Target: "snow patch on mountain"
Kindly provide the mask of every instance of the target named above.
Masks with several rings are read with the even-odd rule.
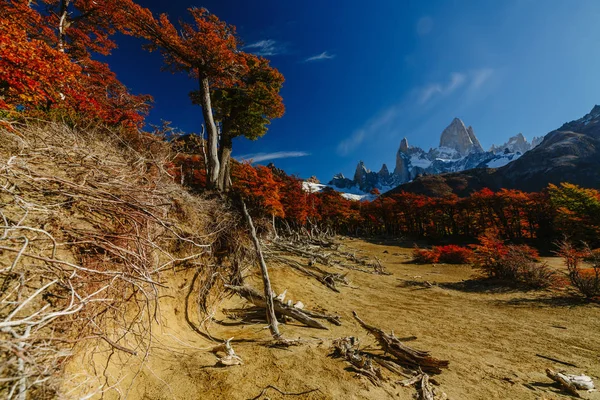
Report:
[[[346,178],[343,174],[336,174],[327,186],[339,191],[356,196],[367,196],[372,189],[376,188],[382,193],[401,184],[408,182],[423,174],[437,174],[449,172],[456,172],[476,168],[498,168],[513,161],[542,142],[543,137],[536,137],[529,143],[521,133],[512,137],[505,143],[499,146],[493,145],[488,152],[483,149],[471,126],[467,128],[461,119],[455,118],[442,132],[440,139],[439,147],[426,151],[418,147],[410,146],[406,138],[402,139],[396,155],[396,165],[394,171],[390,173],[385,163],[378,173],[368,169],[362,161],[358,163],[353,179]]]
[[[316,193],[321,192],[327,190],[334,190],[340,192],[342,196],[346,199],[354,201],[371,201],[377,198],[379,196],[368,193],[361,190],[357,186],[343,189],[341,189],[331,185],[319,184],[311,182],[303,181],[303,190],[310,193]],[[391,190],[393,187],[386,187],[385,191]]]

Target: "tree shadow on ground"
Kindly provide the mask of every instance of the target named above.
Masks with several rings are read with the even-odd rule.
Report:
[[[358,237],[354,239],[360,239],[372,244],[388,246],[394,246],[406,248],[413,248],[416,242],[426,246],[426,242],[421,241],[417,241],[404,238],[396,238],[388,236],[375,236],[373,237]]]
[[[412,288],[412,290],[420,290],[432,288],[432,287],[436,285],[427,281],[405,280],[401,280],[400,284],[399,282],[397,286],[397,287],[402,288]]]
[[[553,295],[551,294],[547,296],[530,298],[514,298],[506,301],[500,300],[496,302],[499,304],[521,307],[565,307],[570,308],[584,306],[592,306],[599,307],[599,303],[591,302],[581,297],[574,295]]]
[[[539,393],[543,393],[555,395],[561,395],[567,397],[571,397],[562,390],[559,385],[554,382],[551,383],[547,382],[531,382],[529,383],[523,383],[523,386],[532,391]],[[542,398],[544,397],[539,397]]]
[[[457,282],[450,282],[438,283],[439,287],[446,289],[459,291],[467,293],[493,293],[491,294],[502,293],[531,292],[535,290],[526,286],[516,284],[512,282],[503,281],[489,278],[474,278]]]

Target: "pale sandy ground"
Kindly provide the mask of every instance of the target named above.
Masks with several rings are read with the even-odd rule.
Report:
[[[568,398],[553,387],[544,372],[547,367],[590,375],[600,386],[600,307],[571,301],[566,292],[508,290],[472,281],[474,272],[469,266],[408,264],[411,248],[390,244],[375,244],[357,240],[344,240],[344,245],[362,254],[379,257],[391,275],[386,276],[350,271],[348,276],[355,288],[341,287],[341,293],[334,293],[313,279],[302,275],[288,267],[275,266],[271,267],[271,278],[277,293],[288,288],[288,297],[301,300],[309,308],[319,308],[342,316],[343,326],[331,326],[329,331],[311,329],[293,324],[281,325],[281,331],[287,339],[306,339],[305,345],[283,349],[270,348],[259,342],[269,340],[269,333],[264,324],[223,326],[214,322],[210,326],[210,333],[216,337],[252,340],[233,344],[245,365],[226,368],[215,367],[216,357],[206,349],[214,345],[194,332],[185,321],[183,303],[191,275],[165,294],[161,308],[161,326],[154,329],[157,338],[147,361],[147,366],[140,371],[134,384],[129,385],[140,358],[116,353],[112,360],[122,359],[123,366],[107,370],[108,381],[121,391],[106,392],[105,398],[146,399],[253,399],[269,384],[290,392],[300,392],[316,388],[320,390],[301,396],[283,396],[270,389],[263,399],[412,399],[415,391],[393,383],[400,378],[386,374],[391,379],[382,387],[375,387],[368,381],[344,369],[348,366],[343,360],[329,358],[331,341],[341,336],[358,336],[363,346],[376,344],[352,318],[353,309],[368,323],[393,332],[399,337],[416,336],[417,340],[406,343],[414,347],[430,351],[434,357],[451,360],[449,368],[435,378],[450,399],[555,399]],[[89,369],[89,357],[79,354],[66,369],[73,376]],[[577,365],[569,368],[538,357],[536,352]],[[246,303],[235,296],[223,303],[221,307],[239,307]],[[600,394],[580,392],[585,399],[600,399]],[[547,259],[554,268],[562,268],[559,259]],[[434,288],[423,288],[418,282],[433,282]],[[94,360],[100,361],[104,355],[97,355]],[[260,288],[254,276],[252,282]],[[218,312],[215,318],[224,319]]]

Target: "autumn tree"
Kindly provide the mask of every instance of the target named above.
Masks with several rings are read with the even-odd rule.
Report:
[[[98,120],[110,124],[140,126],[149,108],[150,96],[133,96],[105,63],[93,59],[94,54],[108,55],[116,45],[109,37],[123,26],[117,17],[116,0],[108,0],[101,2],[90,0],[44,0],[37,2],[22,0],[5,1],[0,11],[0,25],[2,45],[0,49],[0,106],[12,110],[18,108],[29,114],[41,113],[48,115],[54,113],[74,119]]]
[[[178,30],[164,13],[156,20],[151,11],[136,4],[129,0],[119,0],[123,14],[128,17],[128,33],[150,41],[146,48],[151,51],[157,50],[162,54],[166,69],[174,73],[183,71],[198,81],[198,90],[192,93],[192,100],[201,106],[208,137],[208,184],[210,188],[220,189],[218,182],[220,163],[218,153],[218,129],[214,118],[211,96],[211,87],[230,87],[248,70],[244,59],[238,50],[239,43],[234,26],[228,24],[202,8],[190,8],[188,11],[193,22],[180,21]]]
[[[280,200],[280,191],[281,183],[275,179],[271,170],[264,166],[259,166],[255,168],[247,162],[243,163],[236,163],[232,171],[233,187],[234,191],[246,201],[251,209],[256,210],[272,217],[284,217],[284,210]]]
[[[243,136],[251,140],[255,140],[263,136],[267,131],[267,126],[272,119],[281,117],[284,112],[283,101],[279,93],[284,81],[283,75],[276,69],[270,66],[267,59],[246,53],[239,53],[248,69],[233,85],[218,87],[213,93],[215,116],[221,124],[221,131],[219,151],[220,169],[218,177],[218,188],[225,188],[229,187],[230,163],[233,138]],[[196,93],[192,96],[197,99],[202,93]]]
[[[556,209],[556,218],[555,223],[563,232],[574,239],[585,241],[591,244],[598,244],[600,235],[600,192],[596,190],[583,188],[573,184],[565,183],[561,183],[560,186],[550,184],[548,189],[551,203]]]

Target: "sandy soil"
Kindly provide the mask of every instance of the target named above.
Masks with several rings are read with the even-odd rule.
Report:
[[[315,280],[284,266],[271,266],[271,278],[277,293],[287,289],[288,298],[301,301],[309,308],[319,308],[342,316],[343,326],[331,326],[329,331],[312,329],[293,324],[281,325],[281,331],[287,339],[305,339],[304,345],[282,349],[265,346],[270,336],[264,324],[240,325],[219,313],[214,317],[224,323],[210,323],[210,333],[219,338],[235,337],[234,349],[246,364],[227,368],[215,367],[216,357],[208,351],[214,344],[194,332],[184,320],[184,300],[191,277],[187,276],[164,295],[160,321],[155,330],[156,340],[144,368],[138,369],[142,354],[136,357],[114,353],[112,361],[121,360],[121,366],[109,368],[104,377],[116,389],[105,394],[104,398],[157,399],[253,399],[269,384],[288,392],[318,391],[298,396],[284,396],[270,389],[262,399],[412,399],[416,390],[393,383],[400,378],[388,374],[390,380],[380,388],[346,370],[346,361],[329,357],[332,340],[343,336],[357,336],[364,346],[376,347],[374,339],[366,334],[353,319],[351,314],[354,309],[365,322],[395,333],[397,337],[417,336],[408,345],[430,351],[434,357],[450,360],[450,367],[435,378],[450,399],[566,399],[543,373],[547,367],[591,376],[600,386],[600,307],[576,302],[564,291],[522,291],[486,284],[473,278],[474,271],[469,266],[409,264],[411,247],[390,243],[372,243],[356,240],[344,240],[344,246],[360,254],[379,257],[391,275],[385,276],[349,271],[352,287],[341,287],[341,293],[334,293]],[[106,354],[89,355],[82,351],[68,366],[67,371],[74,376],[83,376],[92,359],[100,365]],[[242,307],[246,302],[236,297],[223,302],[222,308]],[[537,354],[553,357],[578,366],[569,367],[541,358]],[[582,393],[585,399],[600,399],[600,392]],[[547,259],[554,268],[562,268],[560,260]],[[435,285],[430,288],[423,287],[424,280]],[[86,381],[86,385],[93,386],[99,382]],[[252,280],[258,286],[257,275]]]

